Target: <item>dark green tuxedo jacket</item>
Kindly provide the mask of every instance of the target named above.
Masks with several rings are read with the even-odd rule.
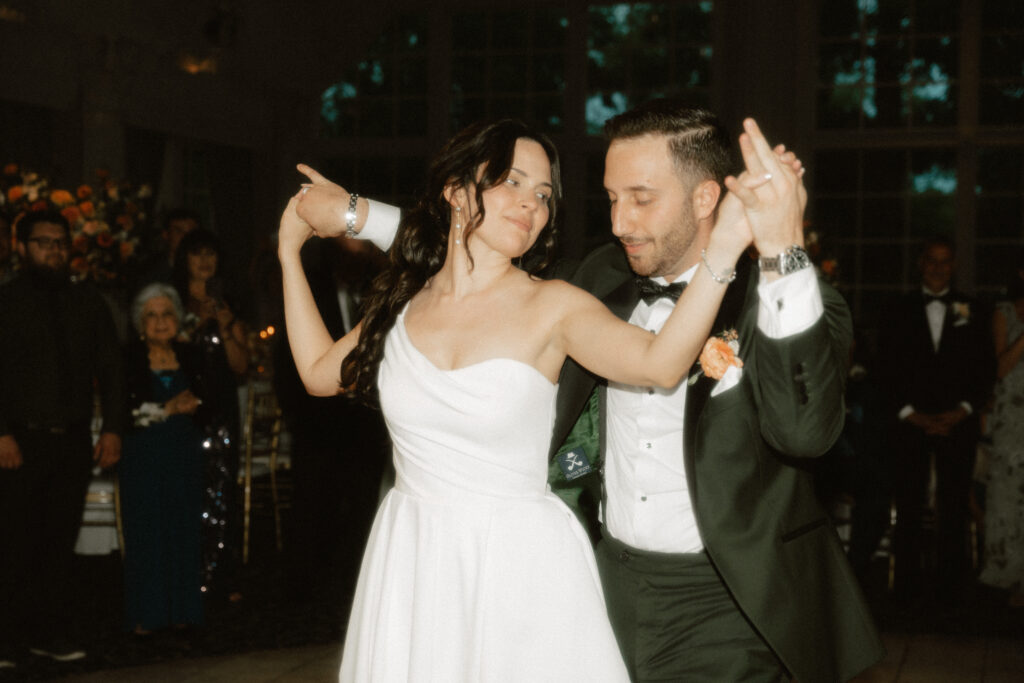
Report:
[[[881,659],[885,651],[830,520],[815,498],[808,460],[824,453],[840,434],[844,420],[843,392],[852,328],[849,312],[841,296],[822,282],[825,314],[810,330],[780,341],[763,336],[757,325],[757,267],[744,259],[723,303],[711,334],[734,328],[738,331],[743,371],[739,384],[711,398],[714,380],[703,376],[688,388],[685,406],[683,460],[696,520],[709,557],[739,607],[797,681],[808,683],[847,680]],[[597,249],[581,264],[571,281],[600,297],[616,315],[627,320],[639,299],[632,277],[618,244]],[[572,430],[600,380],[569,359],[561,372],[552,447],[554,454]]]

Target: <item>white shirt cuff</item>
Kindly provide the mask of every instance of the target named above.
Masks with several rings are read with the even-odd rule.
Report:
[[[357,235],[357,239],[369,240],[383,251],[387,252],[394,240],[400,221],[401,213],[400,208],[367,198],[368,204],[368,214],[364,225]]]
[[[759,297],[758,326],[765,335],[773,339],[780,339],[800,333],[809,328],[823,315],[824,308],[816,274],[813,268],[805,268],[771,282],[766,281],[763,273],[757,289]]]

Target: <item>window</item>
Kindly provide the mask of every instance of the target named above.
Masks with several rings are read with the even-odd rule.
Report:
[[[538,7],[511,11],[478,11],[455,14],[452,20],[452,43],[453,49],[450,112],[451,131],[455,132],[474,121],[487,118],[514,117],[529,121],[550,134],[563,130],[565,123],[565,49],[568,20],[564,9],[556,7]]]
[[[407,14],[400,16],[386,27],[362,61],[344,71],[343,78],[322,93],[321,118],[323,134],[328,137],[400,137],[426,135],[428,90],[426,20],[421,14]]]
[[[708,106],[711,63],[711,15],[713,3],[707,1],[678,3],[621,3],[609,5],[592,5],[588,8],[587,53],[588,85],[585,106],[587,133],[600,134],[604,122],[613,116],[653,97],[688,95],[696,106]]]

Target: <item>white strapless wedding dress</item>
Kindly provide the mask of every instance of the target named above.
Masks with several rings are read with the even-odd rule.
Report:
[[[437,368],[412,345],[405,328],[403,310],[388,336],[378,381],[382,407],[393,443],[396,483],[379,508],[365,553],[347,632],[340,674],[340,681],[521,682],[628,681],[609,622],[589,540],[571,511],[546,488],[547,455],[553,420],[556,389],[536,368],[512,359],[493,359],[448,372]]]

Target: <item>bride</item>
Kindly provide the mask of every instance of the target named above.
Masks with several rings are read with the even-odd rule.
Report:
[[[390,267],[375,283],[361,323],[341,340],[333,341],[320,318],[300,263],[299,249],[315,231],[296,215],[296,195],[282,215],[279,237],[288,336],[298,371],[309,392],[320,396],[349,391],[378,396],[394,445],[396,482],[379,509],[367,547],[347,631],[340,676],[342,681],[628,680],[605,610],[590,543],[575,517],[545,485],[557,376],[568,355],[599,376],[630,385],[674,387],[691,367],[709,331],[726,288],[709,273],[729,274],[751,239],[741,202],[731,193],[723,200],[705,259],[658,336],[617,319],[598,299],[564,282],[539,280],[526,268],[541,265],[553,242],[553,224],[561,191],[557,152],[548,139],[515,120],[469,126],[448,142],[432,163],[425,192],[402,222],[390,255]],[[760,181],[743,174],[739,181],[752,188]]]

